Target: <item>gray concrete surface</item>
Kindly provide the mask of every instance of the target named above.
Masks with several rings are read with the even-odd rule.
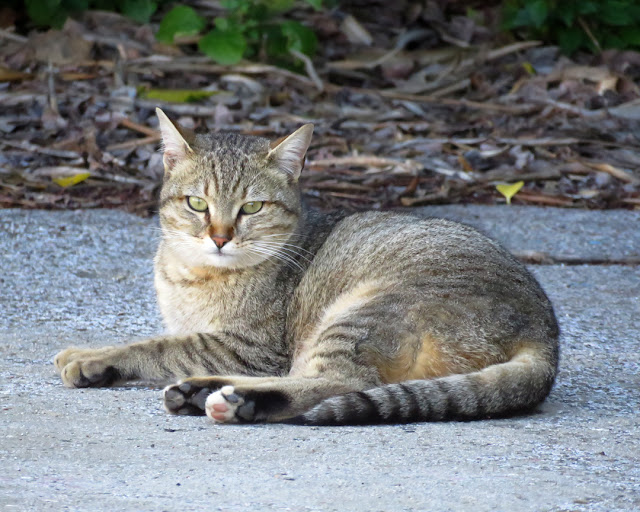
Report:
[[[317,428],[278,425],[216,426],[201,417],[171,417],[162,411],[159,389],[145,385],[108,389],[70,390],[63,388],[50,361],[55,353],[68,345],[98,346],[142,337],[162,331],[153,296],[151,259],[157,238],[156,222],[114,211],[60,212],[0,210],[0,509],[10,511],[264,511],[640,511],[640,267],[616,265],[531,266],[553,300],[563,330],[561,369],[558,382],[547,402],[534,414],[517,418],[469,423],[416,424],[404,426]],[[505,242],[514,251],[544,251],[557,257],[594,258],[640,257],[640,212],[596,212],[510,207],[436,207],[422,210],[422,214],[453,217],[476,225]]]

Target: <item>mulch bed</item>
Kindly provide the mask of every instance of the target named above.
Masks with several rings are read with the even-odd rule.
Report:
[[[24,34],[0,28],[0,207],[41,208],[122,208],[144,215],[154,212],[162,171],[154,111],[157,105],[185,127],[197,130],[228,130],[277,138],[308,121],[317,125],[302,181],[307,201],[322,208],[369,209],[449,203],[504,203],[497,184],[524,181],[512,203],[589,208],[640,208],[640,53],[613,51],[572,60],[535,41],[505,41],[461,16],[438,24],[417,20],[412,24],[350,18],[366,36],[351,33],[344,20],[328,13],[299,13],[320,34],[322,53],[298,73],[267,64],[246,62],[232,67],[219,66],[196,52],[192,40],[173,48],[156,43],[151,26],[139,26],[113,13],[89,12],[81,20],[68,21],[63,30]],[[209,96],[190,103],[164,101],[153,96],[168,89],[209,91]]]

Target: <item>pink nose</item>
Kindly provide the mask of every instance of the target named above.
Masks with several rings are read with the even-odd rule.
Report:
[[[217,247],[220,249],[226,244],[230,241],[230,237],[214,235],[211,238]]]

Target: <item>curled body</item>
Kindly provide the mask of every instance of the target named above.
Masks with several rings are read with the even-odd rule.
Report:
[[[179,380],[164,390],[165,409],[176,414],[206,414],[216,422],[288,422],[310,424],[356,424],[478,419],[510,415],[531,410],[548,396],[556,376],[558,360],[558,328],[551,303],[527,269],[497,243],[466,225],[440,219],[422,219],[398,213],[323,214],[304,208],[297,183],[313,128],[307,124],[282,141],[225,134],[188,137],[159,111],[164,144],[165,179],[161,196],[160,218],[163,234],[155,262],[155,284],[168,335],[127,345],[94,349],[66,349],[54,360],[65,384],[71,387],[100,386],[131,379]]]

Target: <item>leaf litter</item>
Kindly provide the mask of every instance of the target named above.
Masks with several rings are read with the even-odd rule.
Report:
[[[461,15],[448,21],[431,7],[412,17],[387,8],[383,17],[374,9],[355,9],[341,19],[331,13],[301,12],[301,19],[310,20],[320,38],[322,51],[315,59],[300,60],[299,73],[267,64],[244,61],[234,66],[221,66],[196,52],[197,39],[174,47],[162,44],[153,35],[158,26],[141,26],[114,13],[88,12],[80,20],[69,20],[63,29],[23,36],[0,28],[0,207],[45,208],[123,208],[145,216],[154,212],[163,172],[154,109],[159,106],[187,130],[208,131],[228,130],[275,139],[310,121],[317,127],[301,182],[307,201],[324,209],[384,208],[449,203],[515,203],[587,208],[640,208],[640,53],[608,50],[597,56],[562,57],[556,49],[535,41],[509,42]]]

